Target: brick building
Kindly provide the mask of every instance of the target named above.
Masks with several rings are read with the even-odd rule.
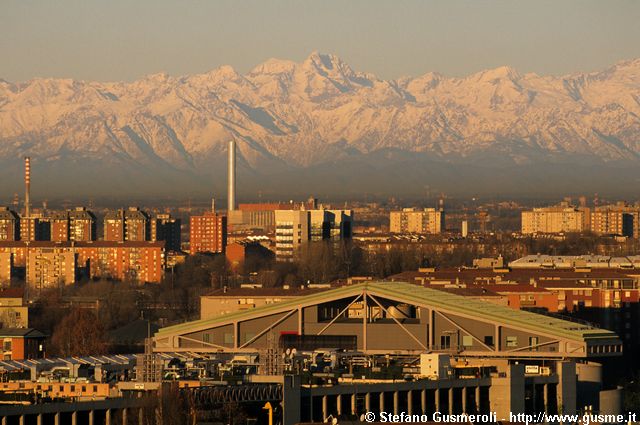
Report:
[[[79,242],[87,242],[96,240],[96,218],[94,214],[83,207],[78,207],[73,210],[68,211],[69,227],[69,240]]]
[[[119,242],[107,241],[72,242],[33,241],[28,243],[23,241],[0,242],[0,266],[2,266],[2,259],[9,256],[11,275],[25,276],[30,287],[42,288],[73,283],[81,276],[92,278],[110,278],[120,280],[128,279],[143,282],[160,282],[163,276],[165,259],[164,250],[164,242],[132,241]]]
[[[36,329],[28,328],[0,328],[0,340],[2,343],[2,356],[3,360],[18,360],[37,359],[45,357],[45,344],[46,335]]]
[[[190,217],[190,253],[193,254],[201,252],[220,253],[225,251],[227,240],[227,217],[212,212],[205,212],[203,215]]]
[[[18,214],[11,210],[6,207],[0,207],[0,241],[12,241],[17,240],[20,234],[19,231],[19,219]]]
[[[164,270],[164,242],[128,241],[115,244],[108,241],[96,241],[92,242],[75,244],[78,264],[88,272],[89,277],[94,278],[104,277],[119,280],[130,280],[140,282],[156,283],[161,281]]]
[[[69,218],[68,214],[65,210],[64,212],[55,212],[51,214],[48,218],[49,225],[50,229],[50,241],[63,242],[69,240]]]
[[[227,260],[233,269],[238,267],[248,261],[268,261],[274,258],[274,252],[265,247],[257,241],[249,241],[245,240],[232,243],[226,246],[225,255]]]
[[[147,214],[136,207],[130,207],[126,210],[122,209],[111,211],[106,214],[104,218],[104,241],[145,241],[150,233],[149,226],[149,218]]]

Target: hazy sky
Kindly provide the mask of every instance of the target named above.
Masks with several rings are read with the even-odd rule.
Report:
[[[165,72],[175,75],[204,72],[226,63],[244,73],[271,56],[301,61],[313,50],[336,54],[357,70],[371,72],[383,78],[417,75],[430,71],[459,76],[501,65],[511,65],[520,71],[555,74],[602,69],[620,60],[640,57],[640,0],[504,0],[435,1],[419,0],[250,0],[169,1],[165,0],[0,0],[0,78],[17,81],[43,76],[104,80],[131,80],[146,74]]]

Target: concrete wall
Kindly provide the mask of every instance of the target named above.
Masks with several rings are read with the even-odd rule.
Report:
[[[490,402],[491,410],[497,413],[498,418],[509,418],[510,413],[516,414],[521,413],[525,413],[525,378],[524,371],[525,369],[523,364],[513,364],[506,367],[506,376],[493,377],[490,389]]]

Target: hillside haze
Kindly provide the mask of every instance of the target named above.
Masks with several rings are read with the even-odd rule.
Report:
[[[22,156],[32,156],[33,192],[36,197],[114,196],[143,198],[224,196],[227,140],[237,140],[239,194],[241,199],[271,198],[314,194],[322,197],[372,195],[424,196],[426,189],[458,195],[555,196],[564,193],[594,192],[633,196],[640,177],[640,59],[620,63],[600,72],[574,74],[560,77],[523,74],[506,66],[452,79],[435,73],[384,81],[371,74],[354,70],[337,56],[313,53],[301,63],[271,58],[243,76],[227,65],[204,74],[176,77],[163,74],[150,75],[136,81],[111,83],[41,78],[19,83],[0,80],[0,187],[6,198],[22,190]]]

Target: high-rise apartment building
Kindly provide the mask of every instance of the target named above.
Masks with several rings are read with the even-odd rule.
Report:
[[[591,214],[588,208],[577,208],[564,203],[558,206],[541,208],[535,208],[530,211],[523,211],[521,216],[522,218],[521,228],[523,234],[546,233],[575,232],[582,232],[590,229]]]
[[[276,256],[279,261],[291,261],[297,254],[300,248],[310,241],[331,240],[335,241],[352,238],[353,214],[352,210],[330,210],[320,209],[306,210],[275,210],[276,238]]]
[[[413,208],[405,208],[401,211],[394,211],[390,213],[390,232],[395,233],[439,234],[445,229],[444,220],[445,216],[444,211],[433,208],[425,208],[421,210]]]
[[[40,233],[41,224],[41,218],[32,216],[28,217],[21,217],[20,220],[19,231],[20,229],[20,240],[25,241],[34,241],[42,239]]]
[[[103,222],[104,229],[103,236],[105,241],[124,241],[125,236],[124,225],[124,210],[120,209],[115,211],[110,211],[105,214]]]
[[[300,248],[310,240],[310,212],[305,210],[275,210],[276,237],[276,256],[279,261],[292,261]]]
[[[150,232],[150,241],[165,241],[165,249],[168,251],[181,251],[181,220],[173,218],[170,214],[158,214],[151,219]]]
[[[149,234],[149,219],[147,214],[136,207],[130,207],[126,210],[121,209],[116,211],[111,211],[106,214],[104,220],[104,241],[146,241]]]
[[[19,235],[19,225],[20,221],[18,215],[14,211],[10,210],[6,207],[0,207],[0,241],[13,241],[18,239]]]
[[[49,248],[29,249],[28,254],[26,281],[30,291],[34,290],[38,292],[46,289],[57,288],[75,283],[76,277],[76,256],[71,247],[51,247]]]
[[[633,237],[638,237],[640,232],[639,225],[640,208],[633,206],[626,205],[625,203],[617,203],[619,204],[595,207],[591,213],[591,229],[594,233],[601,234],[619,235]]]
[[[207,211],[203,215],[190,217],[190,254],[202,252],[220,253],[225,251],[227,239],[227,217],[215,213],[211,211]]]
[[[77,207],[73,210],[68,211],[69,225],[69,240],[77,242],[87,242],[96,240],[96,218],[93,213],[82,207]]]
[[[54,212],[48,217],[49,231],[51,241],[60,242],[69,241],[69,218],[68,214],[65,210],[64,212]]]

